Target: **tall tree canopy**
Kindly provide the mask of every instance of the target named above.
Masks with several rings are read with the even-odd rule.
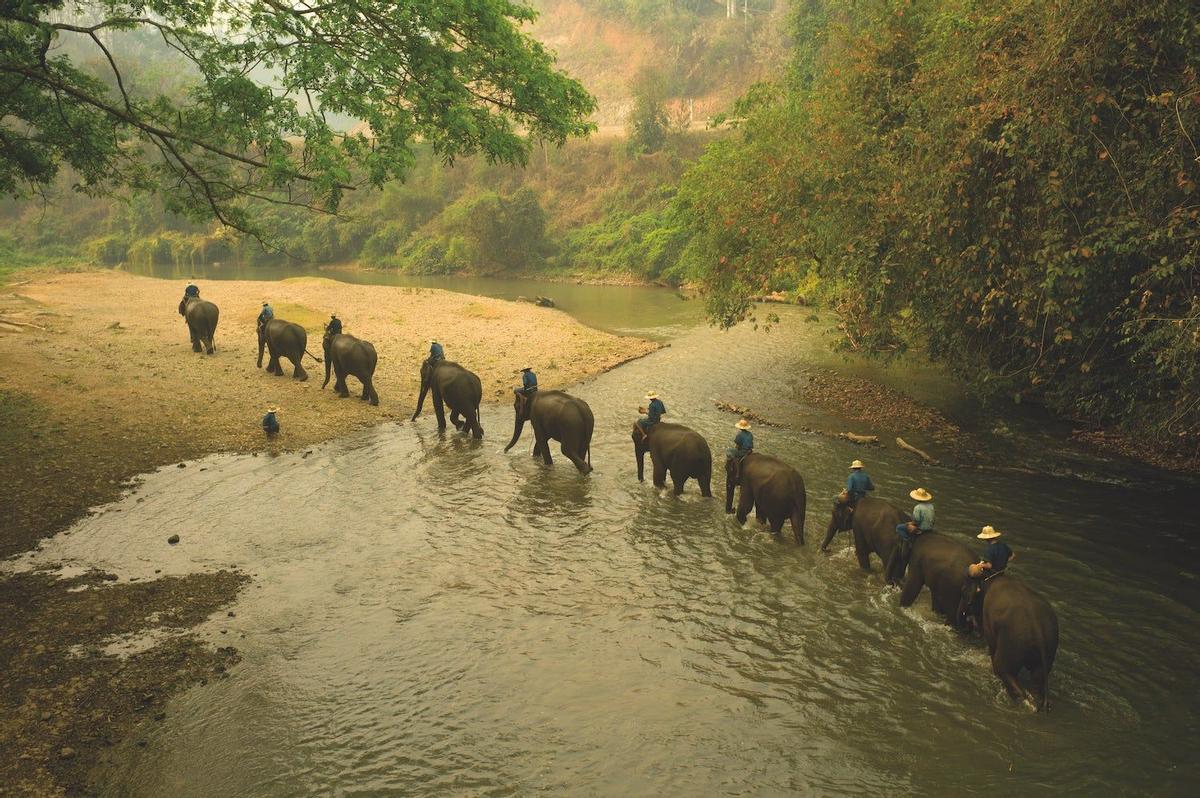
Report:
[[[1087,419],[1131,422],[1200,448],[1200,8],[1194,0],[796,0],[794,14],[797,55],[792,70],[778,85],[758,90],[743,102],[741,132],[711,148],[683,182],[679,198],[695,233],[690,250],[718,321],[730,325],[747,316],[750,297],[766,288],[807,283],[837,310],[845,346],[878,353],[916,344],[991,391],[1046,401],[1063,412]]]
[[[124,189],[159,191],[172,211],[194,218],[213,217],[242,231],[258,231],[246,200],[264,200],[336,212],[345,191],[361,184],[377,185],[402,176],[412,161],[413,140],[428,141],[444,161],[477,152],[496,162],[523,164],[535,141],[555,143],[587,132],[594,101],[578,83],[555,69],[553,56],[519,29],[535,15],[525,4],[506,0],[143,0],[0,0],[0,193],[21,198],[48,186],[66,163],[76,172],[78,189],[92,194]],[[168,91],[138,78],[138,64],[123,56],[121,44],[149,32],[175,55],[179,71]],[[330,121],[333,116],[360,122],[347,131]]]

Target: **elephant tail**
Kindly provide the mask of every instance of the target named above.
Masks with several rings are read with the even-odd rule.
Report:
[[[318,357],[314,355],[305,348],[304,354],[306,354],[318,363],[322,363],[323,362],[322,358]]]

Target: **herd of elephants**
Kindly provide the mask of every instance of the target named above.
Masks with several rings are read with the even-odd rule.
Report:
[[[929,588],[933,610],[959,631],[978,630],[988,645],[993,671],[1014,701],[1025,701],[1040,710],[1048,709],[1048,679],[1058,647],[1058,620],[1050,604],[1021,580],[1002,573],[983,580],[966,578],[967,568],[980,558],[962,541],[933,531],[917,535],[902,558],[898,529],[910,516],[886,500],[865,496],[852,509],[846,502],[836,501],[821,549],[825,551],[838,531],[851,531],[858,565],[869,572],[871,553],[883,562],[887,582],[901,587],[900,606],[911,606],[925,586]],[[804,479],[794,467],[775,457],[754,452],[739,460],[726,457],[725,508],[743,525],[751,512],[777,536],[789,521],[797,543],[803,546],[806,499]],[[513,436],[503,451],[508,452],[518,441],[527,422],[534,428],[533,456],[551,465],[550,440],[559,441],[563,453],[583,475],[591,472],[590,447],[595,418],[586,401],[560,390],[535,390],[530,393],[515,391]],[[686,426],[659,420],[644,432],[636,423],[631,431],[639,481],[644,481],[644,455],[651,454],[653,485],[663,489],[669,474],[676,495],[682,494],[688,478],[696,481],[704,497],[711,497],[712,453],[706,438]],[[412,420],[420,415],[427,394],[431,394],[439,430],[446,430],[445,408],[449,406],[451,423],[461,432],[483,438],[479,412],[483,390],[478,376],[455,362],[430,358],[422,362],[419,399]],[[378,357],[372,344],[345,333],[324,336],[325,387],[332,371],[336,377],[334,389],[342,397],[350,396],[345,380],[351,375],[362,383],[361,399],[377,406],[379,400],[372,381]],[[262,367],[264,349],[270,354],[266,372],[283,376],[280,357],[292,362],[294,379],[308,379],[301,362],[307,353],[307,331],[298,324],[274,318],[258,326],[258,367]],[[213,339],[219,314],[215,303],[187,296],[178,306],[188,325],[194,352],[214,353]],[[1030,673],[1030,690],[1026,692],[1017,679],[1023,669]]]

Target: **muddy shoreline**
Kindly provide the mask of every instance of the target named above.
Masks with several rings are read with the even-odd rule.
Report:
[[[0,477],[7,487],[0,527],[0,559],[20,556],[96,507],[122,496],[138,475],[219,452],[279,452],[303,449],[361,428],[386,423],[409,423],[419,388],[418,368],[432,336],[444,342],[448,356],[480,374],[486,402],[504,401],[527,359],[546,388],[570,385],[658,349],[659,344],[596,331],[555,310],[431,289],[346,284],[320,278],[201,282],[202,295],[222,308],[214,356],[193,353],[177,307],[183,284],[107,270],[76,273],[25,273],[0,292],[0,358],[9,366],[0,377]],[[88,774],[100,751],[155,720],[172,694],[204,680],[224,677],[238,659],[236,643],[213,650],[190,632],[200,622],[227,609],[251,578],[244,573],[222,571],[138,582],[95,572],[63,579],[46,572],[6,574],[0,584],[0,794],[85,795]],[[373,341],[381,356],[375,385],[382,401],[377,408],[321,389],[324,368],[306,359],[307,381],[268,375],[256,366],[255,317],[263,300],[273,302],[277,316],[301,323],[309,333],[309,351],[320,352],[320,329],[332,311],[345,321],[345,331]],[[150,632],[167,637],[147,650],[121,657],[104,651],[110,643]],[[263,407],[279,404],[282,435],[268,442],[260,428]],[[435,427],[429,403],[416,423]]]

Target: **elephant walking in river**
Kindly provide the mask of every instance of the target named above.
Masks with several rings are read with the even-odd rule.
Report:
[[[993,673],[998,677],[1014,701],[1028,700],[1039,710],[1048,710],[1048,680],[1057,652],[1059,632],[1056,613],[1047,601],[1023,582],[1006,574],[998,574],[984,580],[971,582],[964,591],[959,610],[960,615],[969,615],[981,630],[991,657]],[[1029,670],[1033,696],[1021,687],[1018,677],[1022,670]]]
[[[651,455],[653,484],[660,488],[664,487],[667,474],[671,476],[675,495],[682,495],[687,478],[695,478],[704,497],[711,497],[712,457],[710,448],[704,437],[686,426],[660,421],[653,424],[644,432],[641,426],[635,423],[632,432],[639,482],[644,481],[644,459],[647,452]]]
[[[282,376],[283,372],[279,361],[281,357],[285,357],[291,361],[294,367],[293,376],[296,380],[306,381],[308,376],[301,364],[303,356],[307,354],[319,363],[321,359],[314,356],[306,351],[307,333],[302,326],[275,317],[258,327],[258,350],[257,367],[262,367],[264,348],[269,352],[269,361],[266,369],[268,373]]]
[[[219,310],[216,304],[193,296],[187,296],[179,303],[178,312],[185,318],[189,331],[193,352],[201,352],[203,347],[207,354],[211,355],[215,353],[214,339],[215,331],[219,317]]]
[[[878,556],[884,568],[886,582],[900,584],[902,574],[888,573],[893,554],[899,548],[899,540],[895,530],[897,525],[908,519],[906,514],[887,501],[871,497],[863,497],[857,502],[852,512],[848,503],[839,500],[835,503],[831,519],[821,550],[826,551],[837,532],[847,529],[851,530],[857,561],[864,571],[870,571],[870,556],[873,552]]]
[[[752,507],[758,520],[768,522],[773,535],[779,536],[785,521],[790,520],[795,540],[800,545],[804,544],[804,525],[806,509],[806,492],[803,478],[795,468],[772,456],[750,452],[741,459],[740,465],[732,458],[726,458],[726,513],[734,513],[733,498],[735,486],[740,490],[736,518],[739,524],[744,524]]]
[[[347,376],[354,376],[362,385],[361,400],[369,401],[372,406],[378,406],[379,400],[373,384],[373,376],[377,363],[377,352],[371,343],[345,333],[324,336],[323,342],[325,361],[325,378],[322,388],[329,384],[331,369],[336,377],[334,391],[344,398],[350,396],[346,381]]]
[[[946,618],[947,622],[957,628],[961,627],[958,612],[967,567],[976,559],[969,547],[961,542],[935,532],[925,532],[916,536],[911,547],[911,553],[906,573],[896,575],[905,578],[900,599],[900,607],[911,607],[925,585],[929,587],[933,610]]]
[[[508,452],[519,440],[526,422],[531,422],[534,430],[535,440],[533,455],[542,457],[546,465],[553,464],[549,448],[549,440],[560,440],[563,455],[570,459],[581,473],[586,474],[592,471],[590,460],[590,443],[594,425],[593,413],[587,403],[562,391],[544,391],[538,390],[529,395],[517,391],[514,403],[515,414],[514,431],[512,438],[503,451]]]
[[[470,430],[474,438],[481,439],[484,434],[479,415],[482,393],[481,381],[477,375],[455,362],[429,358],[424,361],[421,368],[421,386],[417,406],[411,420],[415,421],[421,412],[427,392],[431,392],[439,431],[446,429],[444,405],[448,405],[451,411],[450,420],[458,430]]]

